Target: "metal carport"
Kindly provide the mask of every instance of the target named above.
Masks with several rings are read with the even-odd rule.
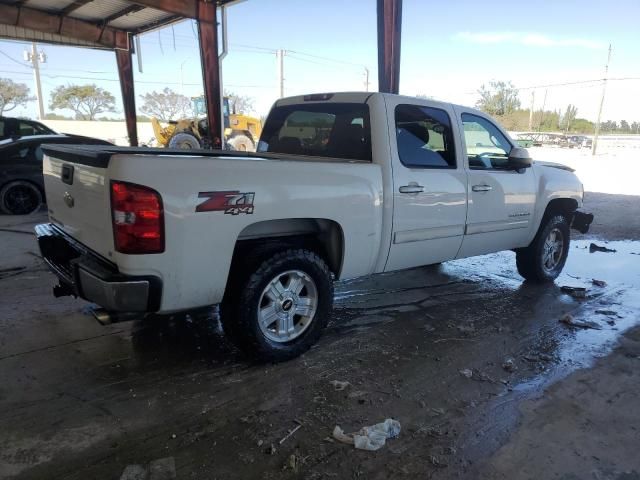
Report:
[[[134,146],[138,145],[132,58],[135,36],[184,19],[197,20],[203,76],[203,83],[209,121],[210,137],[215,145],[221,145],[221,94],[217,26],[217,7],[231,5],[239,0],[37,0],[0,0],[0,38],[113,50],[116,56],[127,128],[130,144]],[[378,62],[379,91],[397,93],[399,84],[401,14],[402,0],[377,0]]]

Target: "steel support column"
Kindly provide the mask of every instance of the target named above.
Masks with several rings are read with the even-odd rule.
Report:
[[[138,146],[137,122],[135,101],[134,81],[132,63],[132,54],[131,49],[127,50],[115,50],[116,56],[124,109],[128,138],[131,146]]]
[[[378,88],[380,92],[393,93],[397,94],[399,91],[401,36],[402,6],[402,0],[377,0],[378,51]]]
[[[222,148],[222,115],[219,61],[218,50],[217,19],[216,3],[200,1],[198,5],[198,24],[199,40],[203,77],[203,82],[210,139],[212,148]]]

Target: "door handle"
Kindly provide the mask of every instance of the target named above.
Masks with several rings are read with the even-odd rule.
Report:
[[[424,192],[424,186],[422,186],[412,182],[408,185],[399,187],[399,193],[415,194]]]
[[[482,184],[484,185],[476,185],[472,186],[472,191],[477,192],[487,192],[492,190],[492,188],[490,185],[486,185]]]

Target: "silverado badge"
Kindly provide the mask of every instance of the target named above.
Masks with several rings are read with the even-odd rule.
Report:
[[[247,214],[253,214],[254,210],[254,200],[255,192],[250,192],[242,193],[238,191],[220,191],[216,192],[199,192],[197,198],[206,199],[196,206],[196,212],[222,211],[226,214],[237,215],[242,213]]]

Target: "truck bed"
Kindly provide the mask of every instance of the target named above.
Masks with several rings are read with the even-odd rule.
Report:
[[[160,310],[165,312],[218,303],[222,299],[235,243],[277,230],[277,235],[294,234],[300,222],[341,225],[344,244],[344,259],[340,271],[345,278],[372,273],[381,251],[382,211],[382,171],[380,166],[366,161],[355,161],[336,158],[307,157],[286,154],[120,147],[63,147],[50,145],[43,148],[45,155],[43,166],[50,221],[53,225],[94,253],[116,265],[118,272],[132,276],[155,276],[166,285]],[[162,199],[164,251],[141,255],[124,253],[115,248],[112,212],[111,186],[114,182],[147,187],[158,193]],[[220,200],[231,196],[238,205],[220,204]],[[72,171],[72,179],[65,181],[64,171]]]
[[[89,145],[49,145],[45,144],[42,148],[45,154],[67,162],[80,163],[85,165],[103,168],[107,167],[112,156],[124,154],[129,155],[141,155],[194,157],[263,159],[308,162],[337,163],[372,163],[367,161],[338,158],[306,156],[265,152],[242,152],[226,150],[154,148],[148,147],[122,147],[107,145],[103,146]]]

